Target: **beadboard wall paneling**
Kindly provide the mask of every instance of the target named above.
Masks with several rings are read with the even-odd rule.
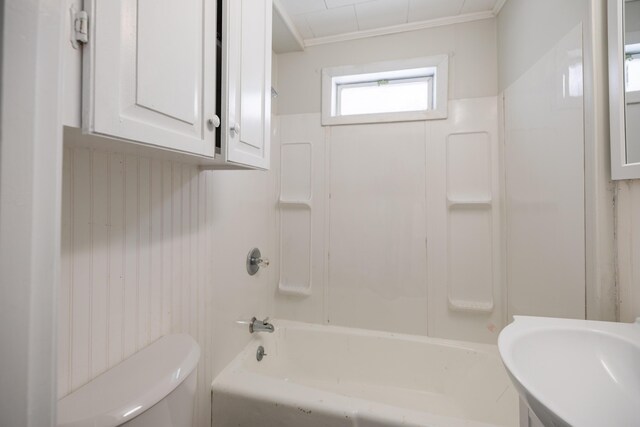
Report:
[[[212,172],[199,172],[196,166],[120,153],[67,147],[64,152],[62,235],[62,277],[59,295],[58,396],[63,397],[163,335],[171,333],[189,333],[201,346],[201,359],[198,370],[197,426],[209,425],[209,388],[212,378],[212,342],[206,312],[212,310],[212,283],[213,177]]]
[[[623,322],[634,322],[640,315],[640,196],[640,181],[634,180],[617,182],[617,219],[616,226],[618,261],[618,276],[619,320]]]

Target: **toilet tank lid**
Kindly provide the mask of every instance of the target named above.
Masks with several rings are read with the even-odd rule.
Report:
[[[173,391],[196,367],[200,354],[199,346],[191,336],[184,334],[174,334],[165,336],[131,356],[72,393],[58,401],[57,408],[58,416],[57,427],[78,427],[82,426],[103,427],[114,427],[122,424],[141,414]]]

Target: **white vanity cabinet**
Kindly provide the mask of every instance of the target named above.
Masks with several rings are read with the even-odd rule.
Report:
[[[122,142],[179,153],[206,167],[217,168],[252,168],[269,169],[271,98],[271,0],[84,0],[85,15],[71,13],[70,24],[81,39],[86,28],[86,40],[81,46],[82,63],[81,112],[81,123],[84,133]]]

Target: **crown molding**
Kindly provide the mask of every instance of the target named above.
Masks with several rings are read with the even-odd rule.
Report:
[[[492,13],[493,11],[494,16],[497,16],[503,7],[505,5],[507,0],[497,0],[495,4]]]
[[[408,23],[392,26],[335,35],[306,39],[304,41],[304,46],[307,47],[360,39],[371,37],[387,35],[449,25],[457,24],[494,18],[496,16],[493,11],[487,11],[483,12],[473,13],[449,17]],[[499,0],[503,5],[505,0]]]

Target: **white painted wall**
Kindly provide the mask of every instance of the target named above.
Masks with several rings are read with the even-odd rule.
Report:
[[[62,397],[163,335],[178,332],[191,334],[201,346],[201,359],[198,368],[198,398],[196,426],[208,426],[210,418],[210,385],[213,378],[244,346],[249,338],[248,326],[236,323],[253,317],[273,315],[273,290],[277,269],[270,268],[251,278],[245,271],[246,254],[255,245],[276,262],[276,217],[271,198],[278,178],[274,172],[250,171],[199,171],[196,166],[156,157],[84,147],[82,134],[67,127],[64,167],[62,230],[62,278],[59,293],[58,356],[58,397]]]
[[[458,99],[494,96],[497,92],[497,73],[496,22],[495,18],[466,23],[383,36],[310,47],[303,52],[296,52],[278,55],[279,69],[279,114],[299,114],[320,112],[321,104],[321,68],[326,67],[344,65],[355,65],[373,62],[443,54],[450,54],[450,81],[449,98]]]
[[[63,17],[58,2],[53,0],[2,0],[0,4],[0,125],[0,343],[0,426],[36,427],[53,425],[55,413],[55,371],[53,354],[55,350],[55,301],[58,281],[60,240],[59,223],[62,153],[62,136],[60,126],[60,88],[58,84],[61,78],[60,40],[67,32],[62,25]]]

